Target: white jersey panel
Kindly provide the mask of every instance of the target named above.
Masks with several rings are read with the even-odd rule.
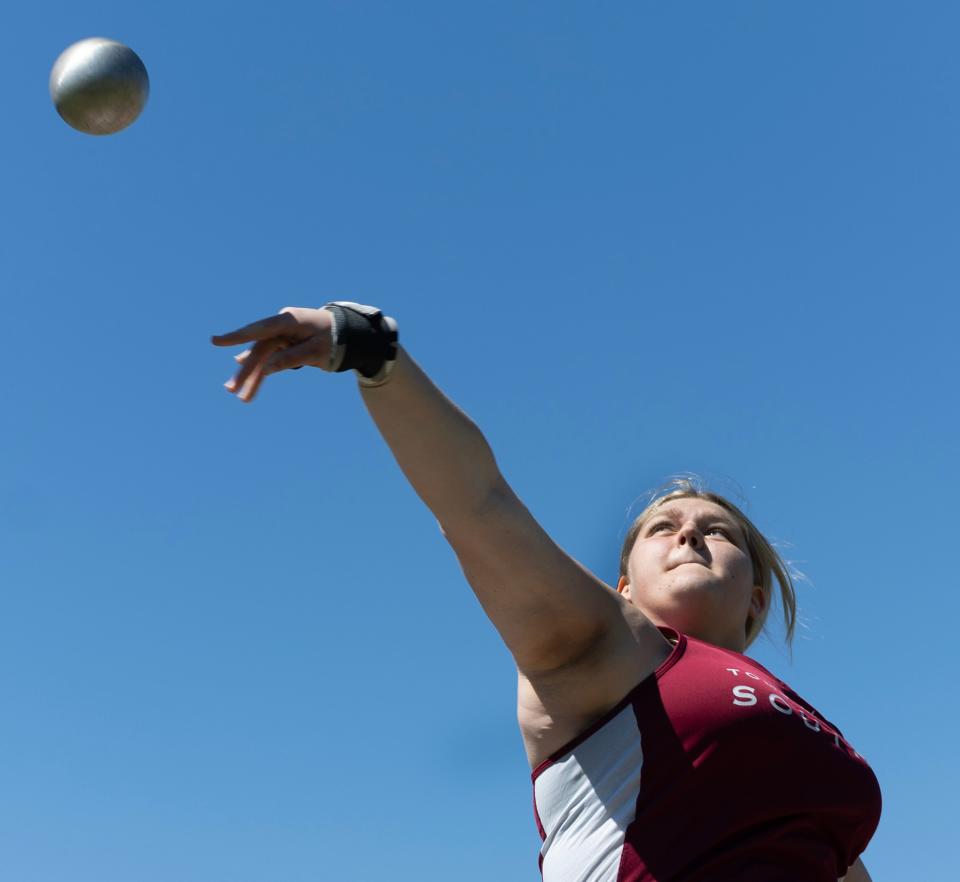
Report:
[[[541,772],[534,783],[536,809],[546,837],[541,849],[543,882],[616,882],[627,827],[634,819],[640,788],[643,755],[640,735],[632,703],[628,705],[585,740]]]

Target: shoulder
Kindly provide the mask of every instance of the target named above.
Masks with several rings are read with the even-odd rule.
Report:
[[[581,657],[553,671],[533,674],[518,670],[518,720],[532,768],[536,766],[602,719],[624,701],[637,686],[656,673],[677,653],[676,648],[659,629],[642,616],[634,617],[628,612],[622,628],[614,629]]]

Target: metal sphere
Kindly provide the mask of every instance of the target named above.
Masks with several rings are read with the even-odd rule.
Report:
[[[82,132],[94,135],[112,134],[125,128],[136,120],[145,106],[149,91],[149,81],[145,65],[133,50],[118,42],[102,38],[88,38],[71,45],[58,58],[52,68],[49,86],[53,102],[60,116],[72,127]]]

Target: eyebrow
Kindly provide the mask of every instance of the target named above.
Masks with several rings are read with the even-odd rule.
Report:
[[[719,522],[735,528],[742,537],[746,538],[744,531],[737,521],[731,515],[718,513],[709,515],[706,519],[712,522]],[[660,516],[664,516],[676,518],[683,518],[683,511],[674,507],[670,507],[655,511],[644,525],[644,530]]]

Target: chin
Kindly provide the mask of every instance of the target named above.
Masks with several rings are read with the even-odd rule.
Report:
[[[723,584],[724,580],[720,578],[712,571],[702,566],[694,564],[690,564],[671,570],[663,585],[664,590],[671,592],[678,590],[688,591],[693,590],[709,590]]]

